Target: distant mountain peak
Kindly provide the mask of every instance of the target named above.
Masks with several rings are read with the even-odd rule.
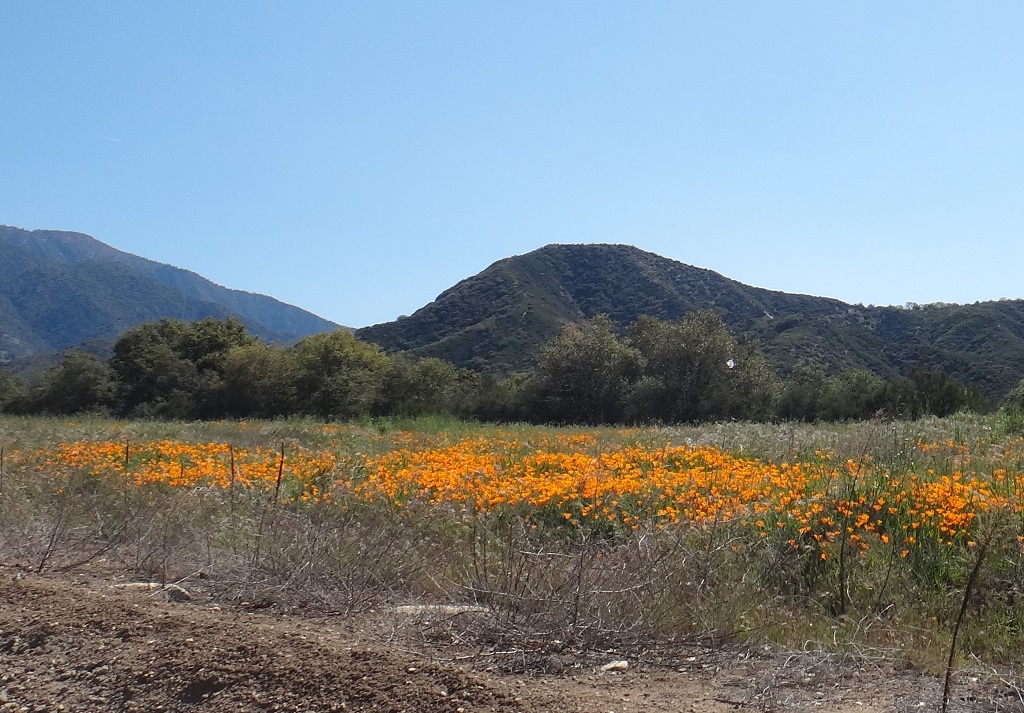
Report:
[[[195,319],[236,315],[252,333],[269,340],[292,341],[313,333],[337,329],[339,325],[267,296],[222,287],[193,272],[118,250],[84,233],[59,230],[29,230],[3,225],[0,233],[0,361],[68,348],[90,339],[113,340],[126,329],[142,322],[164,318]]]

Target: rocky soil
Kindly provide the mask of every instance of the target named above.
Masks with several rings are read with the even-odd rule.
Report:
[[[185,582],[181,591],[134,586],[101,568],[50,576],[0,566],[0,711],[358,711],[464,713],[538,711],[627,713],[645,711],[712,713],[728,711],[823,711],[869,713],[940,710],[942,681],[877,662],[840,661],[807,653],[679,648],[641,651],[579,651],[531,642],[505,650],[475,649],[437,632],[471,628],[480,611],[436,608],[378,610],[351,616],[308,616],[254,611],[244,604],[227,605]],[[959,672],[950,711],[1024,711],[1020,690],[1003,676]]]

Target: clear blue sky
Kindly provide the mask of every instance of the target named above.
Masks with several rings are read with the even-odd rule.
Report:
[[[83,231],[120,249],[196,271],[226,286],[269,294],[352,327],[387,321],[422,307],[444,289],[499,259],[556,242],[623,242],[757,286],[873,304],[1024,298],[1024,3],[1018,2],[547,2],[121,2],[0,0],[0,224]]]

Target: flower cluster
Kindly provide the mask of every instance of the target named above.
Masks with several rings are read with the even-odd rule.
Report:
[[[125,478],[125,482],[169,487],[274,490],[295,504],[332,502],[332,493],[400,508],[415,505],[446,506],[475,518],[504,512],[560,527],[611,527],[623,533],[640,529],[709,528],[734,524],[826,560],[837,547],[864,554],[873,546],[886,546],[905,557],[918,543],[971,545],[976,520],[984,513],[1000,509],[1024,517],[1024,495],[1020,475],[1024,451],[1019,441],[1004,447],[972,450],[959,443],[918,443],[918,458],[902,470],[878,467],[870,457],[842,460],[825,451],[794,462],[774,462],[710,447],[642,441],[643,432],[567,432],[537,430],[526,433],[491,430],[456,439],[419,433],[393,434],[372,444],[365,454],[344,445],[348,431],[323,432],[334,441],[317,449],[291,442],[275,447],[239,447],[215,442],[83,440],[11,455],[13,459],[50,473]]]
[[[335,470],[335,459],[329,452],[311,450],[294,443],[277,447],[238,448],[224,443],[193,443],[171,440],[134,442],[133,441],[73,441],[33,452],[18,454],[20,460],[35,464],[36,470],[60,474],[76,473],[96,477],[122,477],[132,484],[190,488],[201,487],[273,490],[285,479],[293,498],[304,501],[318,501],[324,497],[322,481]]]

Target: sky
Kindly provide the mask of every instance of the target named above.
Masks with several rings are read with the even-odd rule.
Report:
[[[267,294],[347,326],[360,327],[409,315],[452,285],[501,259],[554,243],[625,243],[759,287],[877,305],[1024,298],[1024,42],[1024,3],[751,1],[635,2],[510,0],[506,2],[175,1],[167,3],[0,0],[0,225],[81,231],[120,249],[188,269],[229,287]]]

